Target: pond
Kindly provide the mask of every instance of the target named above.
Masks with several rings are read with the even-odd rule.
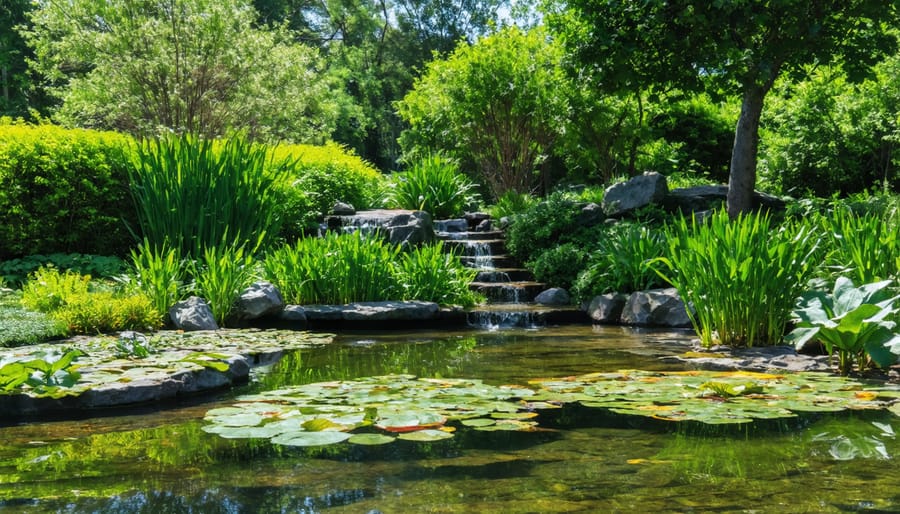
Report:
[[[233,404],[235,397],[289,385],[390,374],[478,378],[491,385],[525,384],[528,380],[624,369],[671,370],[658,357],[684,352],[692,336],[686,333],[574,326],[525,330],[341,334],[331,346],[293,352],[273,367],[256,373],[250,384],[229,392],[159,408],[112,413],[79,420],[20,424],[0,428],[0,513],[86,512],[209,513],[364,513],[439,512],[443,513],[670,512],[900,512],[900,477],[898,469],[900,418],[886,411],[807,415],[796,419],[735,426],[686,425],[568,408],[541,414],[541,431],[530,432],[459,432],[452,439],[429,443],[399,442],[379,447],[340,445],[310,448],[278,446],[262,440],[225,439],[202,431],[206,410]]]

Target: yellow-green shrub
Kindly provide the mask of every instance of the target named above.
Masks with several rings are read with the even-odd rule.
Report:
[[[108,255],[124,255],[132,241],[123,219],[131,224],[135,218],[134,210],[127,186],[127,171],[131,142],[130,138],[115,133],[76,129],[72,130],[50,125],[31,125],[13,122],[7,118],[0,120],[0,261],[32,254],[77,253]]]
[[[378,206],[384,188],[385,180],[382,174],[370,164],[344,147],[335,143],[329,143],[323,146],[303,145],[279,145],[272,149],[276,162],[286,159],[293,161],[290,176],[286,185],[288,199],[285,205],[285,223],[284,232],[289,238],[293,238],[314,225],[317,218],[327,213],[337,201],[349,203],[359,210]]]

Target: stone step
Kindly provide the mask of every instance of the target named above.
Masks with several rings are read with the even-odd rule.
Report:
[[[469,325],[488,329],[511,328],[533,328],[551,324],[590,323],[590,318],[587,313],[577,306],[554,307],[544,306],[531,303],[522,304],[516,303],[495,303],[497,304],[483,305],[470,309],[467,313],[467,321]]]
[[[501,239],[487,239],[485,240],[452,240],[445,241],[445,248],[454,250],[458,256],[490,256],[505,253],[505,241]]]
[[[504,233],[501,231],[484,231],[480,232],[436,232],[435,237],[440,240],[447,241],[452,241],[467,240],[472,241],[481,240],[504,239]]]
[[[498,283],[482,282],[472,282],[469,286],[470,289],[484,295],[487,299],[488,303],[523,303],[533,301],[534,297],[546,288],[544,283],[530,281],[521,281],[517,282],[502,282]]]
[[[517,264],[514,258],[508,255],[501,254],[490,256],[481,256],[477,257],[464,255],[460,256],[460,260],[465,266],[487,271],[504,268],[515,268]]]
[[[497,268],[483,270],[479,272],[474,281],[479,282],[499,283],[500,282],[511,282],[534,281],[534,276],[529,270],[520,268]]]

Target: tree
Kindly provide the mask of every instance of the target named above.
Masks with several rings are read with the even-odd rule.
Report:
[[[16,31],[16,27],[27,23],[26,13],[33,4],[28,0],[5,0],[0,7],[0,116],[25,117],[29,115],[29,108],[42,112],[48,106],[48,100],[41,90],[34,84],[29,72],[27,62],[33,55],[23,39]]]
[[[731,217],[750,208],[755,183],[760,119],[766,95],[782,74],[802,75],[811,65],[835,62],[847,70],[851,77],[862,77],[883,55],[897,51],[897,36],[890,28],[900,26],[897,3],[880,0],[662,0],[627,2],[612,0],[568,0],[563,8],[549,13],[550,24],[557,30],[579,65],[599,76],[602,87],[611,91],[674,86],[685,90],[722,89],[739,94],[742,99],[740,115],[736,125],[729,174],[728,210]]]
[[[136,0],[112,3],[102,0],[73,0],[66,2],[41,1],[29,15],[34,26],[23,33],[35,53],[34,68],[50,81],[52,93],[63,102],[54,118],[68,125],[114,129],[140,135],[151,135],[172,130],[218,137],[231,130],[244,130],[255,139],[319,142],[332,135],[340,101],[340,86],[320,71],[322,65],[315,49],[293,43],[286,29],[261,30],[253,27],[257,14],[244,0]]]
[[[410,153],[444,150],[466,163],[473,164],[496,198],[510,190],[522,193],[530,192],[537,182],[538,173],[550,154],[552,146],[560,134],[568,115],[568,81],[560,65],[562,57],[561,48],[548,40],[545,31],[537,29],[526,32],[511,26],[470,45],[462,44],[446,58],[432,61],[403,100],[397,103],[398,112],[411,126],[401,137],[401,145]]]

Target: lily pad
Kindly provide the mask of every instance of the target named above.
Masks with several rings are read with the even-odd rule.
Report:
[[[423,442],[432,442],[452,438],[453,434],[445,431],[430,429],[416,431],[400,434],[397,439],[410,441]]]
[[[319,431],[317,432],[293,432],[282,434],[276,437],[272,438],[272,443],[281,445],[305,447],[314,446],[322,446],[340,443],[349,439],[351,435],[345,432],[335,431]]]
[[[352,444],[370,446],[388,444],[394,442],[395,438],[387,435],[375,433],[362,433],[353,435],[346,441]]]

